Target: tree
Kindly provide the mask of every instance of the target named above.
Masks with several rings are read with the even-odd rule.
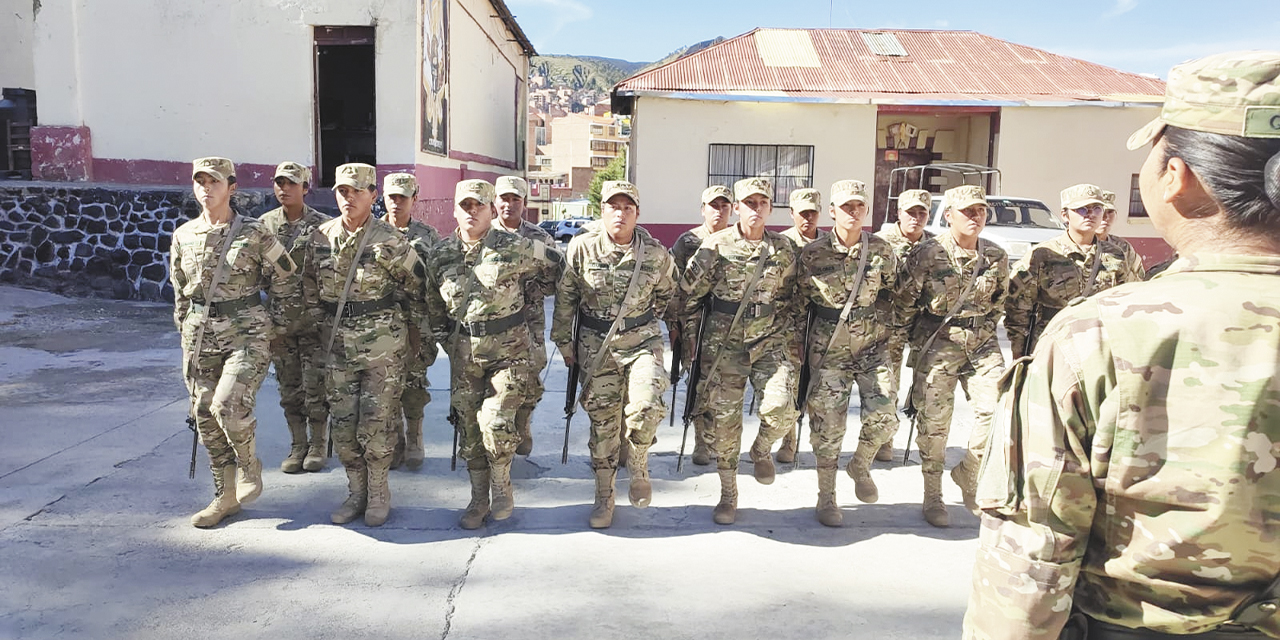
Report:
[[[626,150],[622,154],[612,159],[606,167],[595,173],[590,184],[587,196],[590,204],[590,211],[593,217],[599,218],[601,214],[601,194],[603,183],[607,181],[626,180]]]

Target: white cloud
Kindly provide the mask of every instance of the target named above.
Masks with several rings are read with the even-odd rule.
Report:
[[[594,14],[591,8],[576,0],[507,0],[507,4],[513,7],[525,7],[528,11],[541,13],[551,26],[537,37],[536,48],[541,49],[552,39],[562,31],[564,27],[574,22],[590,20]]]
[[[1115,17],[1133,10],[1138,5],[1138,0],[1116,0],[1115,6],[1103,17]]]

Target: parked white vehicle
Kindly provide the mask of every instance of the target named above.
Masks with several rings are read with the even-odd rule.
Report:
[[[1032,246],[1061,234],[1065,229],[1058,214],[1041,201],[1035,199],[1005,196],[988,196],[988,216],[986,226],[980,235],[994,242],[1007,252],[1011,264],[1028,252]],[[948,225],[944,215],[945,207],[945,195],[938,195],[933,201],[929,222],[925,228],[934,234],[945,232]]]

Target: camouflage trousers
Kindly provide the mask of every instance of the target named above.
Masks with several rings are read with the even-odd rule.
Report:
[[[798,369],[784,345],[780,343],[776,345],[758,345],[748,348],[738,344],[726,344],[718,369],[708,378],[717,347],[709,348],[703,364],[704,381],[699,395],[705,399],[705,406],[713,421],[714,450],[718,458],[717,467],[721,469],[736,469],[742,448],[743,406],[746,386],[749,380],[754,389],[763,389],[763,397],[756,411],[761,423],[758,437],[771,445],[796,425],[799,415],[795,402],[798,380]]]
[[[591,421],[589,445],[592,469],[613,469],[617,467],[620,445],[620,436],[624,435],[633,444],[648,447],[653,440],[659,423],[667,414],[663,397],[669,386],[669,380],[665,369],[661,342],[656,338],[639,348],[620,353],[615,351],[605,356],[598,372],[586,373],[580,402]],[[578,361],[590,364],[598,353],[600,338],[591,339],[584,335]]]
[[[889,385],[884,392],[897,403],[899,395],[902,371],[909,335],[909,328],[890,328],[887,332],[885,345],[886,351],[885,363],[888,369],[889,377]]]
[[[428,390],[429,382],[426,375],[429,364],[428,360],[435,360],[418,354],[407,354],[405,358],[404,374],[399,401],[399,409],[393,417],[393,421],[402,416],[404,422],[419,424],[423,419],[425,406],[431,402],[431,395]],[[435,350],[435,344],[429,344],[426,348]],[[402,422],[399,430],[404,431]]]
[[[998,384],[1004,369],[1004,360],[994,335],[968,354],[961,344],[943,340],[940,335],[930,352],[919,355],[914,372],[912,401],[918,413],[915,418],[917,430],[916,443],[920,450],[923,473],[941,473],[945,468],[945,450],[953,415],[955,390],[957,382],[963,387],[974,413],[974,423],[967,445],[969,454],[980,456],[985,446],[998,396]]]
[[[272,362],[279,388],[280,404],[291,432],[306,434],[309,423],[313,433],[322,432],[327,424],[328,412],[323,365],[323,351],[318,332],[308,332],[279,337],[272,345]]]
[[[355,362],[346,360],[340,335],[326,370],[331,426],[331,437],[338,456],[344,466],[358,468],[364,463],[390,458],[397,443],[400,387],[404,374],[403,357],[397,353]]]
[[[516,415],[517,428],[519,433],[529,433],[531,428],[531,415],[544,394],[545,390],[542,380],[542,374],[548,364],[548,360],[543,328],[545,321],[536,323],[530,322],[531,347],[529,354],[529,365],[531,372],[528,387]],[[538,312],[542,313],[542,305],[537,305]]]
[[[256,395],[269,369],[269,342],[263,337],[255,336],[250,340],[234,340],[205,332],[197,364],[193,360],[188,342],[184,338],[183,353],[183,374],[195,415],[197,431],[210,459],[210,467],[216,473],[223,467],[236,464],[238,460],[248,463],[255,455],[256,419],[254,415]]]
[[[471,338],[464,335],[458,337],[450,350],[451,380],[450,407],[459,423],[454,427],[460,430],[460,456],[467,461],[469,469],[485,469],[492,463],[509,463],[521,439],[516,422],[516,415],[525,398],[532,377],[530,360],[526,357],[527,351],[523,350],[509,358],[497,360],[475,358],[470,349]]]
[[[710,450],[714,450],[715,442],[715,422],[713,413],[706,407],[705,396],[699,395],[699,401],[691,416],[691,422],[694,432],[695,440],[700,442]],[[691,369],[693,356],[696,346],[701,317],[697,316],[692,320],[682,323],[682,331],[681,335],[682,349],[680,366],[687,382],[689,377],[688,373]],[[677,411],[676,407],[672,407],[670,411]]]
[[[823,363],[820,369],[812,373],[812,387],[806,401],[810,419],[810,442],[817,459],[837,458],[842,450],[853,383],[857,385],[860,399],[860,418],[859,445],[875,450],[892,438],[898,426],[897,409],[894,399],[888,393],[890,374],[889,367],[878,357]]]

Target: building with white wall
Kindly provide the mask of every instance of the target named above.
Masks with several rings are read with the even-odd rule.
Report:
[[[792,188],[813,187],[825,192],[837,179],[858,179],[876,187],[871,228],[896,218],[889,199],[890,170],[939,162],[962,162],[999,167],[1003,184],[987,186],[1004,194],[1037,198],[1056,210],[1061,188],[1086,181],[1116,192],[1121,213],[1114,232],[1129,238],[1150,258],[1168,250],[1150,227],[1132,184],[1146,154],[1125,150],[1127,136],[1155,116],[1165,93],[1162,81],[964,31],[812,29],[808,30],[758,29],[622,81],[614,90],[614,111],[632,116],[629,175],[646,196],[640,223],[668,244],[699,221],[699,193],[710,184],[728,184],[747,175],[767,175],[775,179],[775,211],[769,225],[780,229],[790,225],[786,201]],[[928,187],[938,194],[953,185],[942,175],[928,177]]]
[[[237,161],[239,182],[248,187],[268,187],[275,164],[288,159],[313,166],[320,187],[330,183],[335,166],[354,160],[378,165],[380,172],[416,171],[422,185],[420,216],[445,229],[452,226],[451,207],[442,207],[459,179],[524,172],[525,86],[532,47],[502,0],[280,0],[177,3],[168,0],[62,1],[40,3],[34,18],[32,53],[40,126],[33,133],[33,168],[37,178],[133,184],[186,184],[192,157],[222,155]]]

